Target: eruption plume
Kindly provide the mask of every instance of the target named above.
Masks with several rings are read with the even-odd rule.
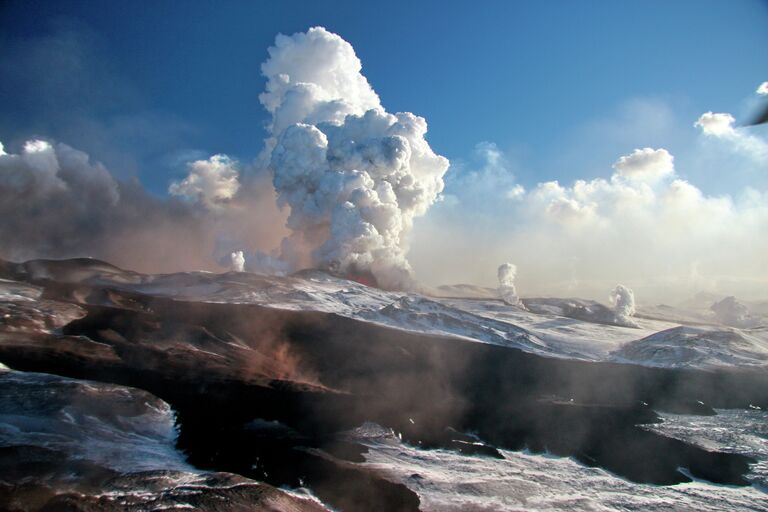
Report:
[[[291,212],[286,225],[293,232],[282,243],[280,257],[294,269],[307,265],[342,273],[370,273],[383,288],[406,289],[413,286],[412,269],[406,258],[408,237],[414,218],[425,213],[443,189],[443,176],[448,167],[448,160],[434,153],[425,139],[427,124],[424,119],[410,113],[388,114],[361,71],[361,64],[350,44],[323,28],[317,27],[291,36],[279,35],[261,71],[267,78],[267,89],[259,100],[272,115],[271,132],[265,148],[280,206],[289,205]]]

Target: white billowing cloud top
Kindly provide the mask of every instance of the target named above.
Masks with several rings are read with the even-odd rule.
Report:
[[[234,197],[238,190],[240,185],[238,178],[237,163],[225,155],[217,154],[206,160],[195,161],[188,164],[189,173],[182,181],[174,182],[169,186],[169,192],[173,195],[180,196],[199,203],[209,208],[217,208],[225,201]]]
[[[611,218],[617,215],[622,217],[647,209],[659,209],[664,207],[665,190],[671,190],[670,180],[674,175],[674,157],[665,149],[642,148],[634,150],[631,154],[620,157],[613,166],[614,172],[610,179],[577,180],[571,187],[565,187],[554,181],[541,183],[528,194],[525,201],[525,207],[529,216],[556,223],[577,225],[596,224],[606,227]]]
[[[693,126],[700,128],[703,134],[706,136],[723,141],[732,145],[733,149],[743,152],[764,165],[768,155],[768,143],[763,139],[749,133],[743,128],[735,128],[735,118],[730,113],[714,113],[710,111],[702,114]]]
[[[275,45],[268,49],[269,58],[261,66],[262,74],[267,78],[266,91],[259,95],[260,102],[272,115],[272,134],[277,135],[295,123],[343,122],[346,115],[353,114],[360,115],[370,109],[381,108],[379,98],[361,72],[362,66],[351,45],[340,37],[320,27],[312,27],[305,33],[298,33],[288,36],[280,34],[276,37]]]
[[[620,157],[613,167],[617,176],[633,180],[653,182],[670,175],[674,172],[674,157],[665,149],[661,149],[644,148],[634,150],[632,154]]]
[[[260,96],[261,103],[272,114],[271,133],[266,145],[279,203],[291,207],[288,227],[293,233],[283,242],[280,257],[295,269],[305,266],[324,268],[344,273],[371,273],[382,287],[407,288],[412,285],[412,270],[406,258],[408,236],[415,217],[424,214],[443,189],[443,176],[448,167],[448,160],[434,153],[425,139],[427,125],[425,119],[410,113],[388,114],[361,71],[361,64],[350,43],[320,27],[290,36],[279,35],[261,69],[267,80],[267,91]]]
[[[763,296],[768,279],[764,255],[768,253],[768,192],[755,185],[734,196],[707,194],[677,173],[672,155],[666,148],[639,148],[617,159],[610,177],[577,180],[570,184],[550,180],[521,191],[514,202],[508,198],[509,182],[499,187],[499,176],[511,177],[511,172],[501,172],[493,166],[500,161],[495,153],[465,175],[472,178],[472,187],[457,186],[448,191],[453,201],[444,203],[416,230],[413,259],[421,276],[429,282],[460,282],[491,283],[491,274],[481,266],[467,262],[514,257],[516,263],[527,270],[516,279],[532,294],[575,295],[602,298],[606,287],[618,281],[640,290],[647,300],[672,300],[704,290]],[[721,152],[751,159],[756,174],[765,171],[766,140],[747,129],[734,127],[731,115],[707,113],[695,125],[703,132],[700,142]],[[436,251],[444,256],[437,262],[431,255]],[[476,190],[486,191],[478,199]],[[620,297],[630,296],[621,289]]]
[[[717,137],[726,137],[733,136],[736,134],[734,127],[735,120],[733,116],[727,113],[714,113],[710,111],[702,114],[695,124],[695,126],[700,128],[705,135],[709,135]]]
[[[768,95],[768,81],[761,83],[758,87],[756,91],[757,94],[762,95]]]

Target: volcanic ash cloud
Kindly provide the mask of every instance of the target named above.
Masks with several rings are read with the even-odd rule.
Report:
[[[315,27],[304,33],[278,37],[261,69],[267,80],[266,91],[259,100],[272,115],[271,136],[266,140],[265,156],[269,162],[280,205],[291,207],[287,225],[292,233],[282,243],[280,257],[295,269],[306,265],[342,273],[369,273],[385,288],[405,289],[413,285],[412,269],[406,258],[408,236],[415,217],[423,215],[436,200],[443,188],[443,177],[449,164],[447,159],[434,153],[425,139],[427,124],[423,118],[410,113],[388,114],[361,71],[361,64],[350,44],[323,28]]]

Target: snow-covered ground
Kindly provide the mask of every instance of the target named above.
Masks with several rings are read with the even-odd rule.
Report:
[[[686,368],[708,368],[728,366],[735,367],[765,366],[768,356],[767,329],[740,329],[725,327],[695,327],[679,326],[652,334],[645,338],[625,344],[611,355],[615,360],[652,366]]]
[[[472,313],[490,321],[501,322],[521,327],[545,341],[549,346],[558,347],[565,353],[582,353],[585,359],[596,360],[607,360],[611,358],[610,353],[624,344],[676,326],[675,323],[655,320],[637,319],[638,328],[590,322],[581,319],[571,318],[552,313],[534,313],[527,310],[508,306],[501,301],[489,300],[443,299],[440,301],[453,308]]]
[[[177,433],[174,414],[167,403],[142,390],[116,385],[66,378],[48,374],[19,372],[0,369],[0,382],[3,392],[0,398],[0,446],[39,446],[60,452],[75,460],[84,460],[118,471],[130,472],[156,470],[195,471],[175,447]]]
[[[307,489],[282,491],[262,483],[229,473],[215,473],[198,470],[186,462],[186,456],[176,448],[177,429],[174,413],[168,404],[143,390],[105,383],[73,379],[48,374],[13,371],[0,364],[0,449],[4,450],[0,463],[0,484],[3,489],[0,506],[4,510],[108,510],[112,511],[177,510],[221,510],[224,502],[226,510],[290,510],[300,512],[320,512],[327,510]]]
[[[592,360],[605,360],[659,367],[712,368],[723,367],[768,366],[768,327],[744,329],[720,325],[681,326],[680,322],[636,317],[637,328],[598,323],[552,314],[533,313],[519,308],[510,307],[499,301],[488,300],[442,299],[442,303],[463,311],[470,312],[494,322],[502,322],[521,327],[544,342],[548,347],[560,347],[562,353],[581,354]]]
[[[580,299],[524,299],[528,309],[511,306],[493,297],[492,289],[462,285],[424,291],[435,295],[386,291],[319,271],[305,271],[284,277],[238,272],[225,273],[191,272],[161,275],[145,275],[124,271],[95,260],[82,260],[69,266],[37,262],[25,263],[27,275],[36,279],[49,278],[57,281],[101,285],[180,300],[222,303],[256,304],[272,308],[326,312],[414,332],[455,337],[510,347],[545,356],[668,367],[703,368],[768,365],[768,323],[762,316],[750,317],[750,328],[739,328],[718,324],[716,315],[699,303],[688,308],[661,305],[640,308],[632,326],[623,325],[604,304]],[[36,302],[40,292],[36,287],[3,280],[0,284],[0,303]]]
[[[751,472],[745,477],[759,490],[768,493],[768,412],[754,406],[749,410],[716,410],[717,416],[696,416],[662,413],[663,423],[648,425],[646,429],[713,451],[742,454],[755,458],[758,462],[751,466]],[[765,494],[766,501],[768,501],[768,494]]]
[[[435,298],[413,293],[389,292],[315,271],[308,271],[292,277],[276,277],[242,273],[219,275],[194,273],[160,276],[151,282],[130,286],[145,293],[170,296],[179,299],[234,303],[252,303],[281,309],[323,311],[414,332],[457,337],[516,348],[541,355],[599,361],[612,361],[652,366],[702,368],[746,366],[764,366],[768,364],[768,329],[761,327],[744,329],[714,324],[680,328],[690,318],[710,318],[703,315],[678,309],[659,320],[649,314],[635,318],[636,328],[607,322],[604,305],[577,299],[528,299],[529,304],[536,304],[536,312],[511,306],[493,298]],[[594,320],[564,316],[574,305],[584,311],[601,308],[594,316]]]
[[[718,411],[718,415],[709,417],[664,415],[664,423],[647,427],[706,447],[750,455],[759,460],[747,477],[754,484],[749,487],[724,486],[699,481],[671,486],[658,486],[632,483],[601,469],[588,467],[571,459],[546,455],[500,450],[505,459],[462,455],[446,450],[421,450],[405,444],[392,432],[369,423],[351,433],[351,437],[369,448],[366,459],[368,465],[381,470],[418,493],[425,511],[481,511],[570,510],[600,511],[619,510],[679,511],[768,510],[768,411]]]

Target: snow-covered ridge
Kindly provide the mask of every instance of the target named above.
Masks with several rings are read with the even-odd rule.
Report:
[[[645,338],[628,343],[612,354],[617,361],[624,361],[662,367],[686,367],[709,368],[727,366],[763,366],[768,359],[768,346],[765,329],[742,330],[734,328],[698,327],[679,326],[653,334]]]
[[[716,325],[712,315],[663,306],[642,310],[629,326],[619,321],[611,309],[595,301],[557,298],[523,299],[525,307],[512,307],[490,296],[492,290],[469,286],[445,287],[432,291],[440,296],[387,291],[317,270],[307,270],[285,277],[243,272],[213,273],[201,272],[149,275],[126,271],[97,260],[33,261],[16,265],[16,275],[40,284],[46,280],[101,286],[186,301],[259,305],[271,308],[325,312],[423,334],[450,336],[519,349],[540,355],[598,361],[612,361],[653,366],[701,368],[747,366],[751,367],[768,365],[768,330],[763,327],[740,329]],[[34,287],[20,292],[33,301]],[[17,282],[13,291],[6,285],[6,294],[19,292],[21,284]],[[452,292],[455,298],[444,298]]]

